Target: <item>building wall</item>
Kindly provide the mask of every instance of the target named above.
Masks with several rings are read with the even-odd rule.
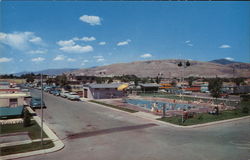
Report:
[[[16,97],[11,98],[0,98],[0,107],[11,107],[22,106],[26,104],[25,99],[24,101],[24,97],[19,97],[17,98],[18,97]],[[11,106],[10,99],[15,99],[16,98],[17,100],[17,104],[15,104],[17,105],[13,104]]]
[[[84,93],[84,89],[88,90],[87,91],[87,98],[92,99],[103,99],[116,98],[120,98],[124,96],[124,92],[122,91],[118,91],[117,89],[113,88],[93,88],[83,87],[83,95]]]

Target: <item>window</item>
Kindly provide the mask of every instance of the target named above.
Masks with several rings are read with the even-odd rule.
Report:
[[[17,107],[18,106],[18,102],[17,98],[13,98],[9,99],[9,106],[12,107]]]

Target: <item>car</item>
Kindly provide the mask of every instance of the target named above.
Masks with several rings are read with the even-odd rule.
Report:
[[[60,93],[62,93],[58,90],[51,90],[50,93],[56,96],[60,96]]]
[[[79,101],[80,100],[80,96],[76,93],[74,92],[70,92],[67,96],[68,99],[71,100],[75,100]]]
[[[187,95],[191,95],[192,93],[192,91],[183,91],[183,94]]]
[[[41,98],[36,97],[32,97],[32,98],[30,102],[30,107],[34,109],[40,109],[41,107]],[[43,101],[42,105],[43,103],[43,108],[46,108],[44,101]]]
[[[64,98],[67,98],[67,95],[71,92],[67,91],[64,91],[60,93],[60,96]]]

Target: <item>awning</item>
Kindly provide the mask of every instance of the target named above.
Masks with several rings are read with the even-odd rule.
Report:
[[[130,85],[128,84],[124,84],[120,85],[117,89],[119,91],[121,91],[125,89]]]

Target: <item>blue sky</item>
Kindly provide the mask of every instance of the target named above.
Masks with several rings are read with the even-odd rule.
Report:
[[[14,73],[22,71],[34,71],[52,68],[85,68],[115,63],[145,60],[164,59],[188,59],[206,61],[222,58],[227,58],[232,60],[250,63],[250,2],[124,2],[65,2],[61,1],[57,2],[52,2],[48,1],[42,2],[14,2],[0,1],[2,11],[1,18],[0,43],[0,74],[9,73]]]

